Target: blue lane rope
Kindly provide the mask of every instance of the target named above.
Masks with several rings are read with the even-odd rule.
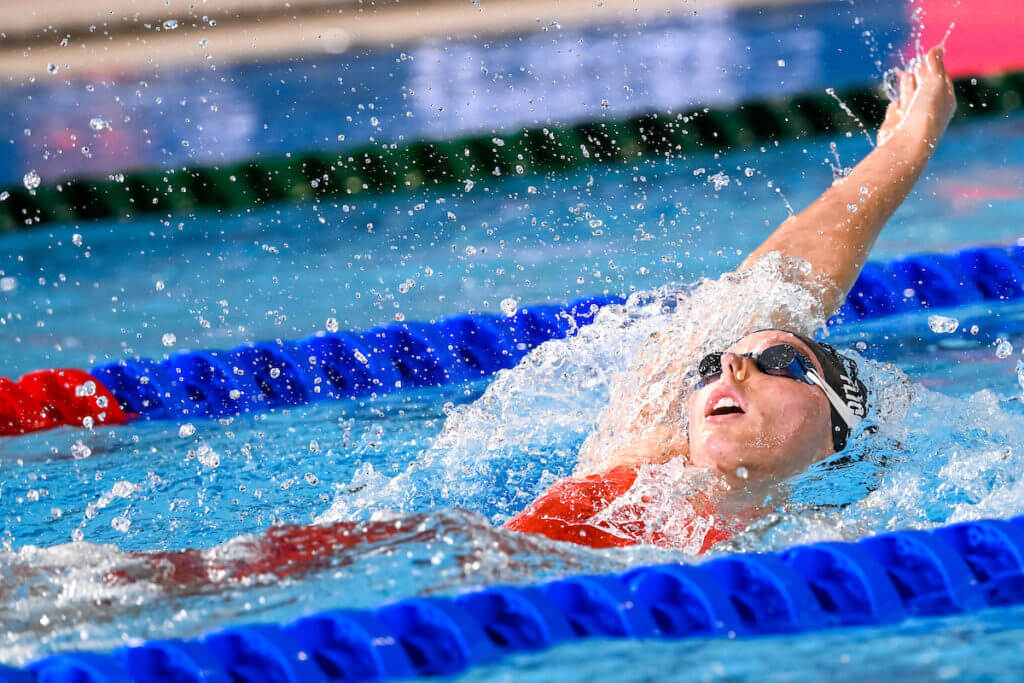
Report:
[[[625,303],[621,296],[584,297],[567,305],[526,306],[511,317],[482,314],[464,314],[431,323],[401,323],[378,327],[363,333],[345,332],[320,334],[296,342],[280,341],[247,344],[231,351],[185,351],[163,360],[125,360],[96,366],[90,373],[113,393],[125,411],[149,420],[216,417],[330,399],[351,398],[392,392],[401,387],[432,386],[481,378],[516,365],[529,350],[548,340],[562,338],[590,322],[602,306]],[[1004,247],[975,247],[948,254],[915,254],[884,263],[868,262],[831,325],[850,323],[920,310],[948,308],[983,301],[1006,301],[1024,298],[1024,245]]]
[[[359,681],[456,674],[472,667],[490,664],[507,654],[540,651],[563,643],[589,638],[648,639],[743,638],[845,627],[894,624],[909,618],[941,616],[1024,603],[1024,516],[1012,519],[967,522],[925,531],[898,531],[853,542],[826,542],[794,547],[780,553],[725,555],[699,565],[640,566],[622,574],[572,576],[529,587],[490,586],[449,598],[410,598],[369,610],[339,609],[301,617],[286,624],[255,624],[227,627],[194,640],[158,640],[104,654],[79,652],[51,655],[22,670],[0,667],[0,683],[144,683],[170,681],[186,683]]]

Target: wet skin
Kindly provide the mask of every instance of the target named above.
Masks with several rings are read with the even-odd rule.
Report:
[[[693,466],[709,468],[722,474],[735,489],[748,483],[781,479],[800,472],[833,452],[829,403],[819,387],[791,379],[761,373],[753,360],[737,354],[750,353],[757,354],[774,344],[790,344],[811,359],[817,372],[823,376],[822,368],[808,347],[791,334],[779,331],[765,331],[746,336],[723,352],[721,377],[693,393],[688,401],[689,429],[689,461]],[[739,405],[739,409],[719,407],[723,398]]]

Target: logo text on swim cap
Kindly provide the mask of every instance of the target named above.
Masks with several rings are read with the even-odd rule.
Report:
[[[849,376],[841,373],[842,386],[846,402],[853,413],[860,417],[864,417],[865,413],[863,396],[860,390]]]

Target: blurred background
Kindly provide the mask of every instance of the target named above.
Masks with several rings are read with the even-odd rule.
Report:
[[[217,163],[301,150],[341,150],[370,142],[435,139],[542,124],[624,118],[642,112],[734,104],[739,101],[877,80],[896,54],[940,40],[951,25],[949,64],[955,76],[1021,68],[1024,57],[1015,29],[1024,10],[1004,0],[973,0],[970,12],[958,11],[960,0],[923,0],[913,3],[878,0],[642,0],[455,0],[371,1],[353,0],[220,0],[216,2],[56,0],[30,8],[5,0],[0,38],[0,106],[5,112],[0,139],[0,183],[15,182],[34,169],[44,182],[77,174],[104,174],[138,168]]]

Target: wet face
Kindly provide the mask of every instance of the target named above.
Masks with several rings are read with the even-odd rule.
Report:
[[[830,408],[823,391],[818,387],[788,378],[761,373],[753,360],[737,354],[751,353],[756,355],[768,347],[783,343],[792,345],[812,361],[819,374],[823,376],[822,368],[808,347],[791,334],[779,331],[763,331],[745,337],[727,349],[722,358],[722,373],[719,379],[697,390],[689,399],[689,457],[691,464],[716,470],[738,488],[748,482],[783,478],[802,471],[832,452]]]

